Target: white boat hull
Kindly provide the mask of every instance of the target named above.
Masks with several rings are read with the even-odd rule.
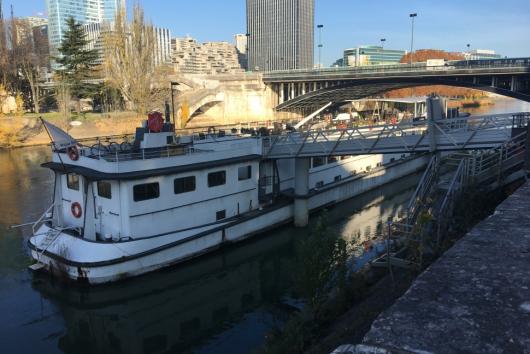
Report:
[[[109,242],[94,242],[62,232],[52,244],[43,252],[41,246],[50,226],[42,225],[36,234],[29,241],[32,257],[43,265],[45,270],[68,279],[95,284],[111,282],[136,276],[176,264],[212,251],[227,243],[242,241],[254,235],[290,222],[293,217],[293,203],[280,205],[275,205],[261,211],[256,211],[225,221],[155,237],[115,243]],[[351,198],[420,170],[427,162],[424,156],[403,160],[373,170],[369,173],[351,177],[324,187],[310,195],[308,199],[309,209],[313,211]]]

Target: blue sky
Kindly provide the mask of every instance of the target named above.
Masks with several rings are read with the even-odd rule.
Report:
[[[505,56],[530,56],[530,0],[375,0],[316,0],[316,24],[324,24],[323,39],[323,60],[325,64],[330,64],[342,55],[343,49],[363,44],[378,44],[381,38],[387,38],[385,47],[395,49],[410,49],[411,25],[408,14],[412,12],[418,13],[415,28],[415,48],[433,48],[451,51],[461,51],[466,49],[466,44],[470,43],[472,48],[493,49]],[[140,0],[148,18],[157,25],[169,28],[174,36],[190,35],[201,41],[233,40],[233,33],[246,33],[245,0]],[[45,12],[45,0],[4,0],[4,13],[8,14],[10,3],[14,6],[16,16],[27,16]],[[128,0],[128,7],[133,4],[134,0]]]

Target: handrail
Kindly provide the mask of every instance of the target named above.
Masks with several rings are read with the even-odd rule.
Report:
[[[452,179],[446,194],[442,203],[439,209],[438,214],[444,214],[447,205],[449,200],[457,191],[456,187],[461,188],[463,184],[465,176],[464,175],[466,160],[462,159]],[[457,182],[459,184],[457,187]]]
[[[374,73],[385,72],[393,70],[397,72],[412,72],[438,70],[462,70],[492,68],[528,68],[530,65],[530,58],[512,58],[510,59],[476,60],[467,60],[447,61],[442,65],[429,66],[426,62],[391,64],[393,65],[378,65],[350,67],[339,67],[312,69],[303,69],[281,70],[270,71],[264,73],[266,77],[271,77],[275,75],[295,73],[312,73],[316,74],[321,73],[349,72],[356,73]]]
[[[407,207],[407,215],[406,219],[408,224],[413,224],[416,218],[420,202],[423,202],[426,196],[430,190],[435,180],[438,169],[439,161],[437,155],[433,155],[414,193],[411,198]]]
[[[42,223],[49,220],[49,219],[44,220],[44,219],[51,210],[57,205],[57,206],[61,204],[58,203],[52,203],[40,217],[38,220],[33,223],[32,228],[33,234],[36,234],[36,230],[39,228]]]

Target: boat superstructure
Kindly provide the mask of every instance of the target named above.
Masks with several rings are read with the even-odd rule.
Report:
[[[134,142],[124,147],[81,146],[65,133],[66,138],[56,138],[51,161],[42,165],[55,173],[55,183],[53,201],[49,209],[35,225],[33,234],[28,243],[36,263],[34,269],[42,268],[71,279],[97,283],[109,282],[141,274],[171,265],[211,251],[226,243],[242,240],[293,220],[295,160],[291,159],[272,160],[267,158],[265,152],[270,140],[266,135],[227,133],[223,131],[199,133],[188,136],[175,136],[171,124],[159,123],[154,130],[151,121],[137,130]],[[308,208],[314,210],[352,197],[389,181],[381,171],[399,165],[399,171],[394,178],[412,173],[422,167],[425,162],[422,158],[388,154],[380,155],[315,157],[310,161]],[[48,130],[53,130],[51,135],[62,133],[48,122]],[[417,162],[403,164],[405,159]]]

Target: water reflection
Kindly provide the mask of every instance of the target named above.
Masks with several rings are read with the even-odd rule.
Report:
[[[505,113],[526,112],[530,112],[530,102],[526,102],[514,99],[503,97],[505,98],[499,98],[493,99],[494,105],[486,105],[478,107],[466,107],[461,109],[462,112],[467,112],[473,115],[482,115],[501,114]]]
[[[66,332],[59,340],[59,348],[66,353],[178,353],[187,351],[242,320],[245,315],[259,308],[281,308],[281,298],[289,289],[289,265],[293,236],[283,230],[281,237],[272,237],[241,245],[169,271],[153,273],[124,283],[92,288],[81,289],[52,281],[46,276],[34,279],[33,287],[54,302],[60,310],[66,322]],[[241,352],[246,352],[257,344],[249,341],[248,348],[241,348]],[[238,343],[244,344],[246,338],[238,338]],[[251,325],[248,332],[254,331]]]

